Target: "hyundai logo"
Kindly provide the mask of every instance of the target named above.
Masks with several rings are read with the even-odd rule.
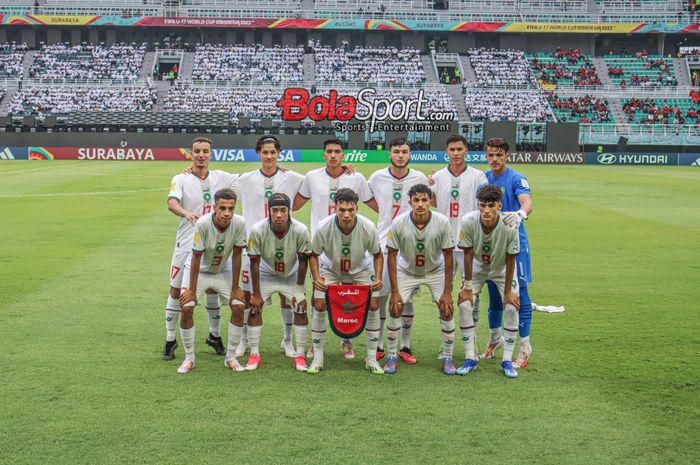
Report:
[[[607,165],[612,164],[616,162],[616,155],[609,153],[604,153],[599,155],[598,155],[597,159],[598,163]]]

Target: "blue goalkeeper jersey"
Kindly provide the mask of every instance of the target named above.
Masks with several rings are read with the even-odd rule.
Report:
[[[503,194],[502,205],[503,203],[502,211],[507,212],[515,212],[521,209],[520,203],[517,196],[523,194],[532,195],[526,177],[511,168],[507,168],[499,177],[494,176],[491,171],[487,171],[486,174],[489,184],[499,186]],[[525,227],[524,220],[520,225],[519,229],[520,251],[529,254],[529,244]]]

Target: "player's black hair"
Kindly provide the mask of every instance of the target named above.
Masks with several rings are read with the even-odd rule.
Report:
[[[269,197],[267,202],[270,209],[274,206],[284,206],[291,209],[291,202],[289,197],[283,193],[279,192],[273,194]]]
[[[197,143],[208,143],[210,147],[210,149],[213,148],[213,143],[211,138],[200,136],[193,139],[190,145],[190,148],[193,148],[194,144]]]
[[[334,198],[334,203],[337,204],[341,202],[346,202],[351,203],[358,204],[359,200],[359,195],[353,190],[349,188],[341,188],[336,191]]]
[[[391,148],[397,146],[408,145],[408,144],[405,138],[400,137],[392,139],[389,143],[389,148],[391,151]]]
[[[487,140],[486,146],[497,149],[502,150],[506,153],[510,152],[509,151],[509,145],[507,141],[503,138],[497,137],[492,137]]]
[[[497,186],[493,185],[485,185],[478,190],[476,196],[477,200],[484,203],[497,202],[502,202],[502,193],[501,189]]]
[[[277,151],[280,152],[281,150],[281,145],[279,141],[276,136],[270,135],[266,135],[260,137],[256,142],[255,149],[258,154],[261,150],[264,144],[273,143]]]
[[[328,145],[339,145],[343,150],[343,145],[341,140],[337,138],[330,138],[325,140],[324,140],[323,144],[324,152]]]
[[[452,134],[447,138],[446,143],[446,147],[453,143],[460,142],[466,147],[468,147],[468,145],[467,141],[465,137],[459,134]]]
[[[414,185],[409,189],[408,194],[409,199],[412,199],[415,195],[420,194],[426,194],[429,200],[433,198],[433,193],[429,186],[425,184],[420,183]]]
[[[215,202],[216,202],[221,199],[228,200],[232,200],[236,201],[237,200],[237,196],[234,190],[230,188],[223,188],[215,192],[214,198]]]

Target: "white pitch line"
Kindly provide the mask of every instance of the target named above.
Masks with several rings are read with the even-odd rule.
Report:
[[[35,168],[23,170],[16,170],[4,172],[0,172],[0,175],[5,175],[19,173],[23,173],[33,171],[43,170],[50,169],[56,169],[61,167],[74,166],[72,165],[84,164],[81,162],[75,162],[77,163],[73,163],[62,165],[56,165],[43,167],[39,168]]]
[[[104,195],[116,195],[129,193],[148,192],[168,191],[168,188],[157,188],[155,189],[144,189],[130,190],[112,191],[90,192],[59,193],[33,194],[0,194],[0,198],[14,198],[37,197],[45,197],[68,196]]]

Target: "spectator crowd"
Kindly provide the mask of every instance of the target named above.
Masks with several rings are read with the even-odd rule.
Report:
[[[13,42],[9,43],[4,43],[0,44],[0,78],[16,78],[21,79],[23,74],[22,64],[24,55],[28,48],[26,44],[19,44]]]
[[[122,112],[126,111],[141,112],[151,111],[157,99],[157,90],[149,83],[149,85],[128,87],[117,86],[109,87],[77,87],[35,86],[25,87],[15,95],[10,105],[10,114],[64,114],[81,111],[95,111],[104,112],[117,111]]]
[[[554,54],[555,61],[544,61],[533,58],[531,62],[533,68],[538,73],[537,80],[546,85],[558,85],[564,82],[572,82],[576,86],[595,86],[602,85],[597,73],[594,63],[579,50],[575,49],[557,48]]]
[[[499,121],[522,122],[545,122],[548,118],[549,106],[544,96],[537,91],[501,91],[476,88],[471,88],[466,93],[465,100],[467,111],[472,121]]]
[[[530,65],[523,51],[506,49],[493,49],[479,48],[477,49],[471,49],[468,53],[470,63],[475,73],[477,86],[531,86],[534,84],[532,79]]]
[[[567,122],[578,121],[581,123],[605,123],[612,122],[607,99],[600,97],[597,98],[587,95],[580,97],[560,98],[557,94],[551,96],[551,102],[552,108],[558,113],[560,122]]]
[[[87,80],[106,79],[134,80],[139,78],[146,50],[146,43],[139,46],[126,44],[115,44],[110,46],[96,45],[78,45],[74,46],[59,43],[43,46],[35,56],[29,71],[29,77],[36,78],[59,79],[83,79]]]
[[[193,65],[192,80],[264,81],[278,82],[303,80],[303,59],[304,51],[303,47],[280,46],[266,47],[262,45],[246,46],[236,46],[206,44],[197,46]]]
[[[382,83],[411,84],[419,84],[425,82],[426,78],[422,63],[419,49],[398,49],[394,47],[356,47],[352,50],[346,45],[340,48],[322,47],[317,45],[313,48],[315,67],[315,80],[321,81],[371,82]]]

